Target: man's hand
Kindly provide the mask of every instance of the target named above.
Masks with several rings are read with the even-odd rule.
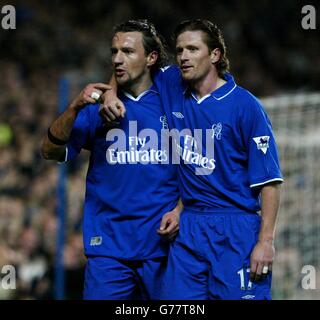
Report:
[[[262,280],[264,280],[268,273],[272,271],[272,266],[274,258],[275,252],[274,244],[272,240],[259,240],[253,250],[251,255],[250,272],[250,281],[255,282]]]
[[[82,109],[86,104],[91,103],[98,103],[96,102],[100,99],[94,99],[95,96],[101,96],[104,92],[112,89],[112,87],[108,85],[101,83],[95,83],[91,84],[88,84],[80,93],[70,104],[70,108],[76,110],[74,111],[78,111]]]
[[[174,240],[174,239],[178,233],[179,229],[180,212],[175,209],[171,211],[170,211],[163,215],[161,222],[160,228],[156,232],[167,240],[170,241]]]
[[[124,118],[124,117],[126,110],[124,105],[120,99],[118,99],[116,92],[110,87],[111,89],[106,91],[101,97],[102,102],[100,105],[99,113],[102,118],[108,122],[111,122],[115,120],[120,117]]]

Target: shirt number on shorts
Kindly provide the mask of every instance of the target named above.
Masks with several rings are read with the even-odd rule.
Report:
[[[250,280],[249,276],[250,272],[250,268],[242,268],[236,273],[239,275],[240,279],[240,286],[241,290],[251,290],[252,288],[252,282]],[[248,283],[246,288],[245,282],[245,278],[248,278],[247,279]],[[245,277],[245,271],[247,276],[247,277]]]

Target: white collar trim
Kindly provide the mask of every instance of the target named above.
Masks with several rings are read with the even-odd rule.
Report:
[[[212,96],[217,100],[220,100],[224,98],[230,94],[237,86],[236,83],[233,88],[228,92],[224,95],[218,98],[214,96],[214,92],[208,94],[204,96],[200,99],[199,99],[195,96],[193,92],[191,92],[192,97],[196,100],[197,104],[199,104],[209,97]],[[183,92],[185,93],[187,89]]]
[[[224,95],[218,98],[215,97],[213,93],[213,97],[217,100],[220,100],[224,98],[230,94],[237,86],[236,83],[233,88],[228,92]]]
[[[157,93],[156,91],[149,89],[143,92],[138,96],[136,98],[134,97],[129,93],[124,91],[123,94],[130,99],[134,101],[138,101],[145,95],[149,92],[153,92]]]
[[[199,104],[206,99],[212,95],[210,94],[208,94],[199,99],[197,99],[197,97],[192,93],[191,92],[192,97],[196,100],[197,104]]]

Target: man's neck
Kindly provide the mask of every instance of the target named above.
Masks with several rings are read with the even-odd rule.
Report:
[[[153,83],[151,79],[151,77],[146,77],[142,79],[141,79],[128,87],[124,87],[123,90],[127,92],[133,96],[133,97],[137,97],[142,93],[145,91],[146,91],[151,87]]]
[[[226,82],[224,79],[220,78],[216,72],[209,72],[204,78],[199,81],[195,83],[190,83],[190,86],[200,100],[203,96],[205,96],[209,94],[225,84]]]

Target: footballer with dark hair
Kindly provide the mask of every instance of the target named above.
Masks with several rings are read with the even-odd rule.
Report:
[[[169,239],[177,234],[180,208],[176,168],[169,163],[162,165],[168,158],[160,143],[153,149],[145,148],[147,141],[138,134],[143,129],[151,129],[159,135],[164,125],[164,116],[158,91],[152,83],[152,72],[158,70],[165,58],[165,51],[153,25],[145,20],[132,20],[115,27],[111,48],[113,70],[118,88],[119,97],[126,109],[126,114],[116,107],[113,111],[119,119],[110,126],[105,123],[105,119],[116,119],[110,111],[105,112],[96,101],[102,93],[109,90],[109,86],[101,83],[90,84],[70,103],[65,112],[56,119],[49,129],[42,146],[42,153],[45,159],[52,159],[60,161],[69,161],[75,158],[83,148],[91,152],[86,184],[83,225],[83,237],[85,254],[88,258],[85,273],[84,299],[93,299],[124,300],[131,299],[159,299],[161,278],[167,259],[168,241],[163,241],[162,236]],[[123,150],[119,150],[118,139],[123,136]],[[135,134],[131,126],[136,126],[137,130]],[[160,227],[161,235],[156,232]]]

